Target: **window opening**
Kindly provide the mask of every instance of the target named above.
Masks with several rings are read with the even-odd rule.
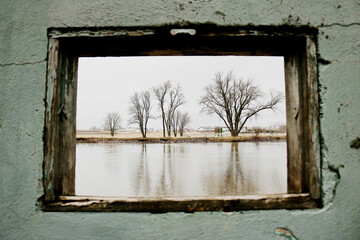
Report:
[[[283,57],[237,56],[158,56],[156,57],[126,57],[80,58],[79,63],[77,107],[77,137],[81,139],[77,146],[75,183],[75,194],[90,196],[153,197],[197,197],[236,196],[287,193],[286,116],[284,93],[285,87]],[[249,83],[253,92],[246,93],[245,86],[235,86],[243,89],[235,90],[254,99],[245,107],[237,124],[222,120],[216,113],[208,114],[202,110],[201,96],[206,96],[206,87],[214,84],[215,79],[225,79],[232,76],[235,82]],[[141,134],[138,116],[128,110],[134,107],[133,96],[145,92],[149,93],[150,117],[146,127],[146,138]],[[170,125],[170,139],[166,128],[164,139],[163,135],[161,110],[155,93],[155,89],[169,82],[169,90],[164,99],[166,121],[173,121]],[[268,109],[262,110],[247,120],[237,137],[233,137],[227,125],[242,124],[250,112],[248,108],[256,109],[269,103],[271,98],[279,101]],[[113,137],[106,124],[107,114],[112,112],[118,114],[121,120]],[[182,100],[171,117],[167,117],[170,112],[170,91],[178,89]],[[186,115],[189,119],[182,130],[176,114]],[[245,95],[238,103],[245,103]],[[144,111],[145,107],[139,104],[140,110]],[[221,116],[226,119],[225,111]]]

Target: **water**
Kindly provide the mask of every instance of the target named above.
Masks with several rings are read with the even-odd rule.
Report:
[[[179,143],[153,144],[131,143],[77,144],[76,157],[76,195],[105,196],[132,197],[181,197],[198,196],[202,197],[223,196],[231,196],[286,193],[287,187],[287,175],[286,142],[263,142],[259,143],[248,142],[244,143]]]

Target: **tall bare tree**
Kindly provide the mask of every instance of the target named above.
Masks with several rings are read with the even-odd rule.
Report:
[[[178,124],[180,136],[183,136],[184,130],[186,126],[190,123],[190,117],[188,113],[179,113],[179,126]]]
[[[173,125],[172,121],[174,120],[174,116],[176,111],[178,107],[184,104],[184,95],[183,95],[181,87],[178,85],[175,87],[170,89],[169,94],[169,100],[166,112],[166,125],[168,136],[172,135],[171,134],[171,126]]]
[[[163,137],[165,137],[165,128],[166,124],[165,119],[166,121],[165,106],[166,96],[168,92],[171,87],[171,85],[170,81],[167,81],[158,86],[153,88],[153,92],[158,102],[158,106],[161,111],[162,122],[163,132]]]
[[[131,96],[130,101],[129,113],[130,115],[129,123],[132,124],[138,124],[139,127],[143,138],[146,138],[147,130],[147,125],[150,118],[151,105],[151,101],[150,92],[146,91],[139,94],[137,93]]]
[[[246,81],[241,78],[237,79],[232,72],[225,75],[221,73],[217,73],[212,83],[205,88],[205,94],[201,97],[200,104],[202,107],[202,111],[208,114],[216,114],[221,118],[228,128],[232,136],[238,136],[238,135],[247,121],[252,117],[257,115],[261,111],[268,109],[275,111],[278,103],[282,101],[283,97],[281,93],[276,93],[270,92],[270,100],[266,101],[264,100],[265,94],[261,91],[259,87],[253,84],[251,79]]]
[[[119,129],[120,127],[120,123],[121,119],[119,114],[115,112],[110,112],[109,114],[108,112],[104,121],[104,130],[107,130],[111,132],[111,136],[114,136],[115,131]]]
[[[166,130],[169,137],[171,134],[172,119],[173,119],[176,109],[184,103],[184,96],[181,88],[178,84],[176,87],[172,87],[171,82],[167,81],[158,86],[153,88],[154,95],[158,102],[158,106],[161,111],[162,122],[163,128],[163,135],[165,138],[165,132]]]

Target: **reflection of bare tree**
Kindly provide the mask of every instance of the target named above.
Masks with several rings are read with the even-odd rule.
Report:
[[[219,188],[219,195],[223,196],[226,195],[240,195],[244,188],[244,178],[239,157],[238,146],[238,142],[233,142],[235,143],[231,143],[231,149],[230,158],[228,162],[227,170],[226,170],[222,183]]]
[[[116,175],[116,174],[118,171],[117,164],[118,148],[117,144],[111,143],[108,143],[104,144],[104,157],[104,161],[106,161],[105,168],[106,166],[106,169],[110,175]],[[96,144],[93,145],[96,146]]]
[[[142,145],[141,158],[137,173],[135,176],[135,192],[137,196],[149,196],[150,192],[151,182],[149,173],[147,160],[146,155],[146,147],[147,147],[146,143],[143,143]]]
[[[174,178],[175,176],[173,164],[172,151],[176,150],[175,149],[171,144],[164,144],[163,147],[163,152],[162,167],[160,179],[159,184],[157,184],[157,191],[156,191],[158,196],[174,196],[175,182],[176,182]]]
[[[233,142],[231,145],[231,151],[230,158],[228,162],[228,166],[223,179],[219,187],[219,196],[233,196],[253,194],[257,192],[257,186],[251,178],[245,175],[239,154],[238,142]]]
[[[183,154],[185,152],[184,147],[184,145],[182,144],[178,146],[179,152]]]

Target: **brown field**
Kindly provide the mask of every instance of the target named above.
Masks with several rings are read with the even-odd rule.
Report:
[[[283,141],[287,138],[285,133],[261,133],[256,137],[254,133],[242,133],[237,137],[233,137],[228,133],[223,133],[223,136],[217,136],[212,132],[185,132],[183,137],[178,136],[176,137],[173,136],[164,138],[162,132],[148,132],[146,139],[142,138],[141,133],[139,132],[118,132],[112,137],[109,132],[105,131],[77,131],[76,136],[78,142],[85,143],[108,142],[136,142],[140,141],[153,142],[216,142],[242,142],[265,141]]]

